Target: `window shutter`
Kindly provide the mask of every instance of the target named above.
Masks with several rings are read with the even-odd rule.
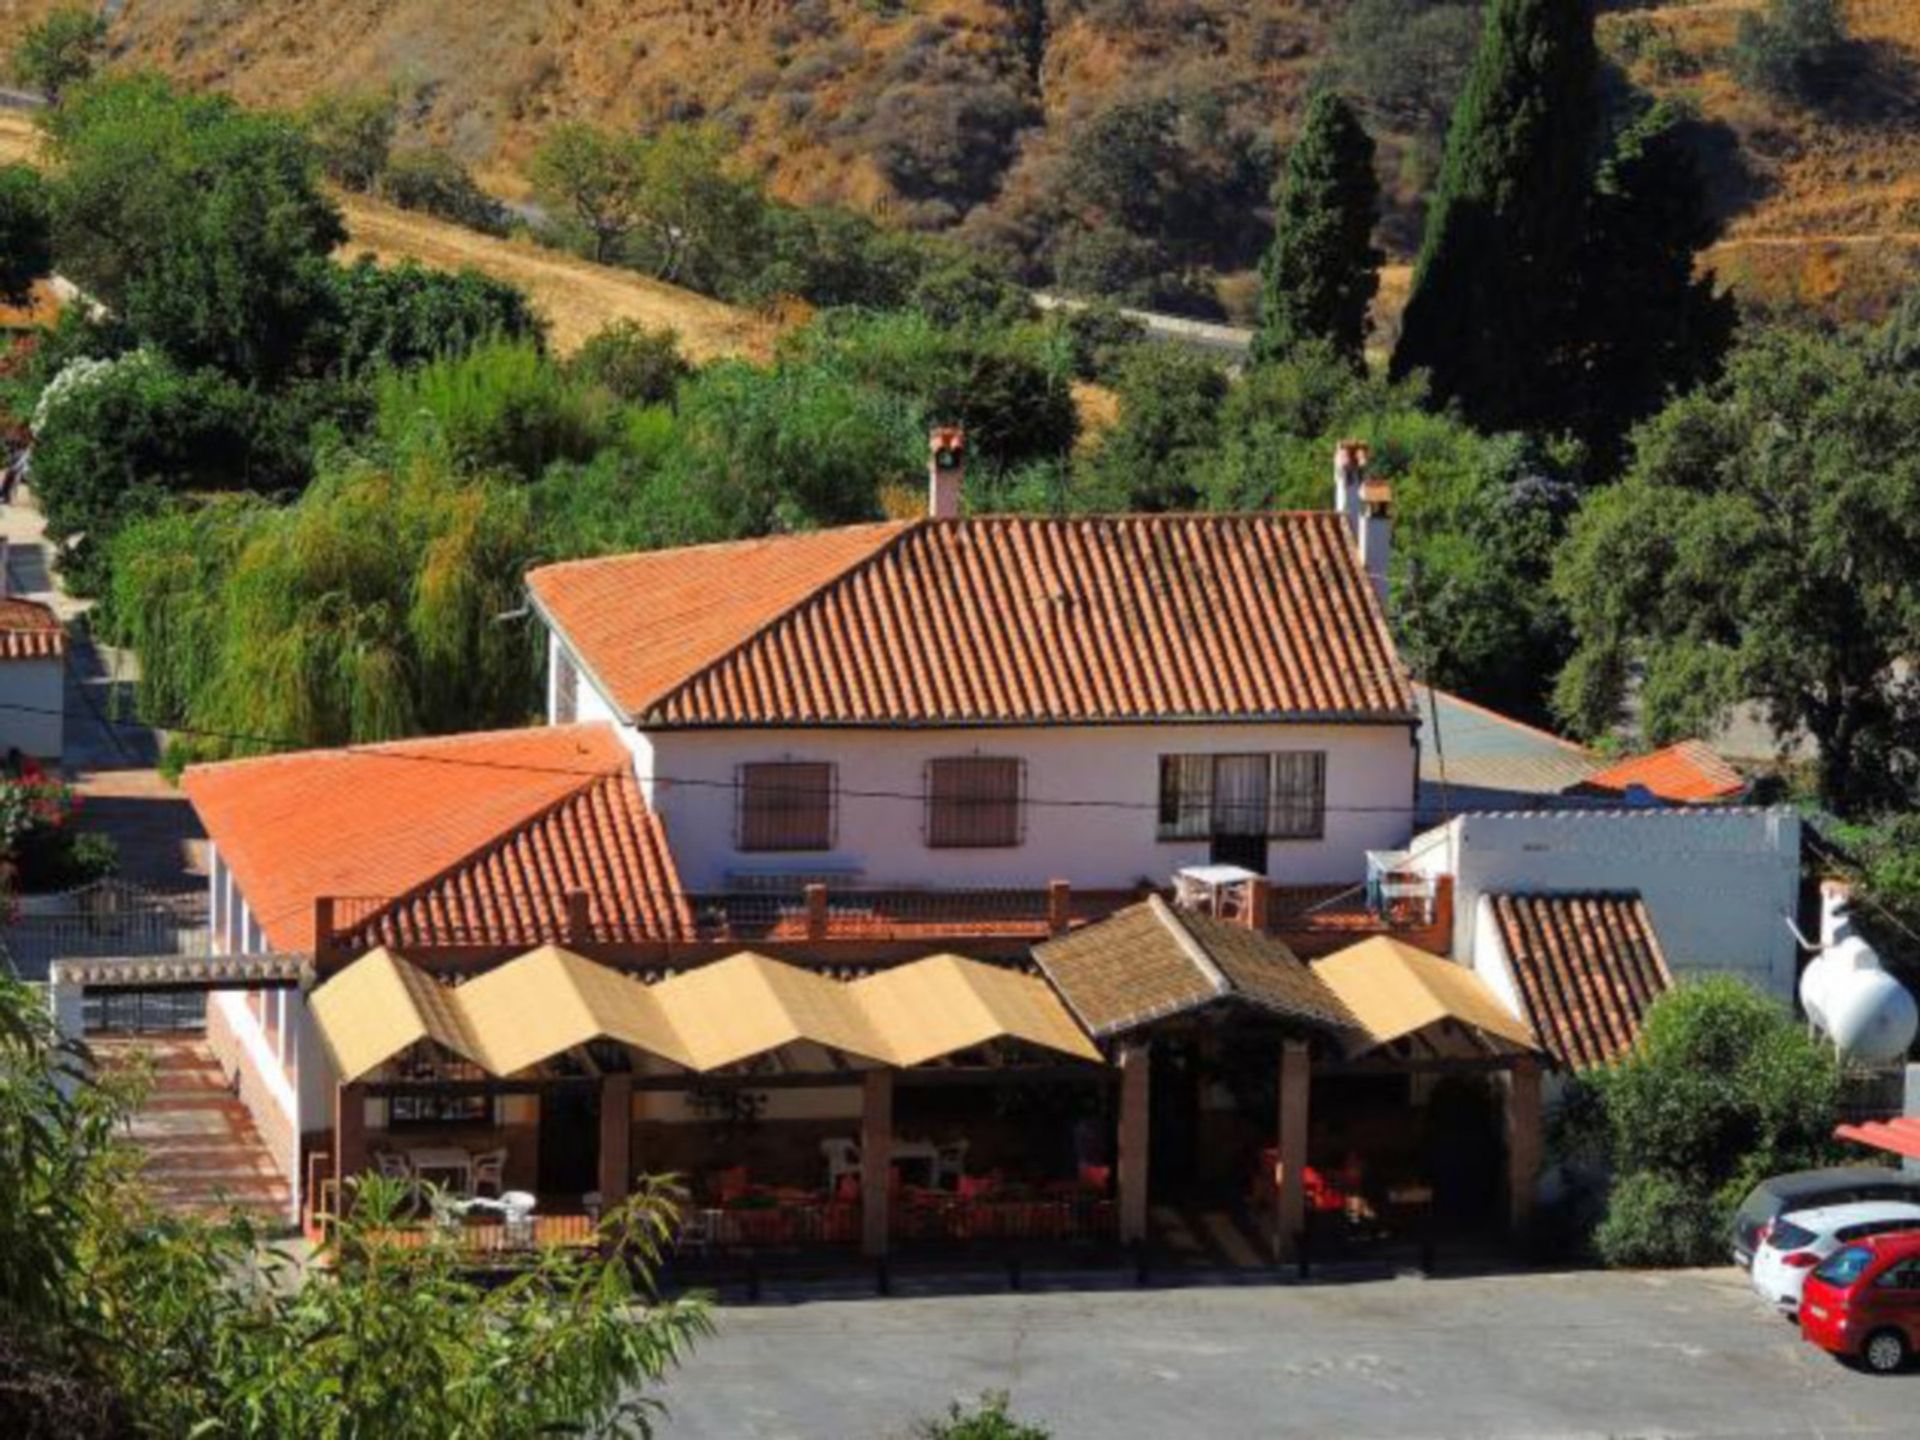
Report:
[[[736,848],[742,851],[791,851],[831,849],[835,842],[837,823],[837,788],[834,765],[824,762],[784,761],[741,765],[737,787],[739,802]]]
[[[982,848],[1018,846],[1023,838],[1024,808],[1024,761],[1009,757],[966,756],[931,760],[927,766],[925,830],[927,844],[934,848]]]

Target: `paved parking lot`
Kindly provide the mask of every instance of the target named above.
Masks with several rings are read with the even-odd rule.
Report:
[[[1011,1391],[1016,1412],[1051,1425],[1058,1440],[1171,1440],[1290,1436],[1483,1440],[1569,1440],[1573,1437],[1912,1437],[1920,1434],[1920,1373],[1880,1380],[1847,1370],[1802,1343],[1792,1326],[1767,1314],[1734,1270],[1657,1274],[1583,1273],[1333,1284],[832,1301],[723,1310],[720,1331],[671,1382],[665,1440],[746,1440],[750,1437],[869,1440],[908,1435],[915,1420],[989,1388]]]

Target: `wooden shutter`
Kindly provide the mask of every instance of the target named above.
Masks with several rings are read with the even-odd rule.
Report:
[[[834,767],[831,763],[787,761],[741,765],[738,772],[737,847],[743,851],[798,851],[831,849],[834,841],[835,797]]]
[[[971,756],[931,760],[926,769],[926,841],[932,848],[981,848],[1018,846],[1023,838],[1024,763],[1016,758]]]

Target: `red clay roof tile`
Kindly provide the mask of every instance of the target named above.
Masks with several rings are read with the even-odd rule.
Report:
[[[1649,1005],[1673,983],[1645,904],[1636,892],[1529,895],[1507,894],[1490,896],[1496,921],[1528,1018],[1545,1048],[1567,1069],[1581,1070],[1611,1063],[1634,1045]]]
[[[42,603],[19,597],[0,597],[0,661],[60,658],[66,651],[66,632],[51,608]]]
[[[1339,517],[1325,511],[1246,516],[999,517],[913,522],[547,567],[529,576],[536,602],[622,711],[648,725],[885,724],[1412,716],[1412,695],[1380,608]]]
[[[1583,794],[1619,795],[1638,785],[1658,799],[1674,804],[1707,803],[1732,799],[1744,793],[1747,784],[1737,770],[1709,746],[1698,740],[1686,740],[1656,751],[1619,762],[1590,776],[1577,788]]]
[[[273,950],[311,950],[318,896],[404,898],[414,906],[468,906],[468,913],[497,913],[521,904],[548,881],[597,891],[603,915],[644,891],[674,893],[680,887],[657,823],[631,788],[631,757],[611,726],[604,723],[489,732],[296,753],[189,768],[182,784]],[[395,911],[396,926],[420,911]]]

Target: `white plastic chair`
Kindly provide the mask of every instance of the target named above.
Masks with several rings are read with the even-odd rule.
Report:
[[[829,1194],[837,1194],[841,1177],[848,1175],[858,1176],[861,1168],[860,1147],[855,1140],[844,1138],[822,1140],[819,1147],[827,1165]]]
[[[479,1197],[491,1192],[492,1197],[499,1198],[504,1194],[504,1168],[509,1154],[504,1146],[496,1149],[476,1154],[473,1159],[471,1186],[473,1195]]]

